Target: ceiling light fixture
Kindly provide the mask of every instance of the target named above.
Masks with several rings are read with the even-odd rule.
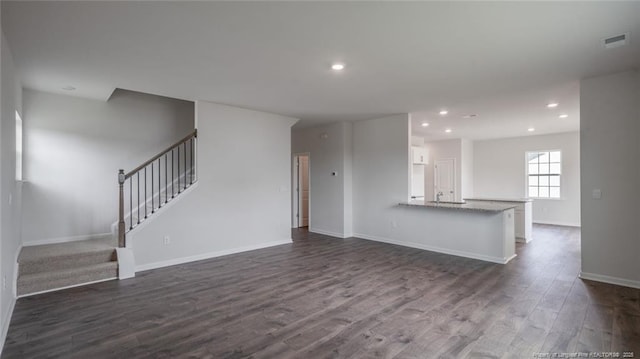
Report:
[[[463,118],[466,119],[474,118],[478,116],[477,114],[467,114],[469,115],[464,115]]]
[[[424,122],[420,125],[423,127],[428,127],[429,125],[429,123],[425,122]]]
[[[547,108],[556,108],[559,104],[555,102],[552,102],[547,104]]]
[[[448,113],[448,110],[443,110],[439,111],[439,114],[444,116],[445,115],[449,114]]]
[[[332,63],[331,69],[336,71],[340,71],[344,69],[345,67],[345,65],[341,63],[334,63],[333,65]]]
[[[560,114],[562,115],[559,115],[559,118],[563,119],[561,118],[567,118],[568,116],[568,114]]]
[[[72,91],[76,89],[75,87],[68,85],[69,86],[62,87],[62,90],[68,91]]]
[[[453,130],[448,128],[446,129],[445,130],[446,133],[451,133],[452,131]]]
[[[526,130],[529,132],[534,132],[535,130],[535,128],[531,127]]]

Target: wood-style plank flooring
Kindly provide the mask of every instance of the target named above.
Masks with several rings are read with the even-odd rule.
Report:
[[[502,265],[358,239],[343,240],[294,230],[295,243],[140,273],[135,279],[109,282],[19,299],[15,308],[2,358],[245,358],[452,358],[475,357],[505,358],[532,357],[537,351],[555,353],[629,351],[640,357],[640,290],[577,279],[580,266],[579,229],[537,225],[534,229],[534,242],[517,246],[518,257],[508,264]]]

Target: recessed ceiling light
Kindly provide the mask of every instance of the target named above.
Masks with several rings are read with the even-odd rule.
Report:
[[[76,89],[75,87],[69,85],[69,86],[62,87],[63,90],[68,91],[72,91]]]
[[[526,130],[529,132],[534,132],[535,130],[535,128],[531,127]]]
[[[448,113],[448,111],[446,110],[443,110],[439,111],[439,114],[442,115],[447,115]]]
[[[559,115],[559,118],[567,118],[568,116],[568,114],[563,114]]]
[[[547,108],[556,108],[559,104],[555,102],[552,102],[547,104]]]
[[[425,122],[424,122],[420,125],[423,127],[428,127],[429,125],[429,123]]]
[[[452,129],[448,129],[450,128],[446,129],[445,130],[446,133],[451,133],[452,131]]]
[[[333,65],[332,63],[331,69],[336,71],[340,71],[344,69],[345,67],[345,65],[341,63],[334,63]]]

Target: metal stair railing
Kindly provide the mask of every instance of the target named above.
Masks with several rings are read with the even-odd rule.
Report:
[[[119,199],[118,246],[122,248],[126,246],[126,234],[132,230],[151,215],[189,187],[197,180],[196,171],[196,161],[197,129],[190,134],[126,174],[122,168],[118,171]],[[126,201],[128,196],[129,214],[125,215]]]

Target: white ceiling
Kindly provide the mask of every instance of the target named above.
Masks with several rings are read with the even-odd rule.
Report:
[[[640,22],[640,2],[214,2],[14,2],[2,1],[2,25],[26,87],[105,100],[116,87],[189,100],[205,100],[302,118],[299,127],[342,120],[360,120],[398,113],[413,113],[414,118],[431,122],[427,136],[442,139],[445,125],[453,128],[452,136],[479,139],[527,134],[526,127],[535,126],[536,134],[577,130],[579,125],[578,84],[581,78],[640,67]],[[605,51],[601,43],[604,38],[630,32],[632,41],[629,46]],[[334,73],[328,68],[334,60],[347,63],[343,73]],[[552,112],[543,106],[550,100],[560,101],[560,107]],[[437,111],[444,106],[451,111],[446,120],[438,118]],[[480,115],[474,120],[460,120],[460,115],[470,112]],[[558,120],[559,111],[569,113],[569,119]],[[78,88],[71,93],[60,89],[69,85]]]
[[[412,134],[424,138],[428,141],[452,138],[464,138],[478,140],[536,135],[575,131],[579,130],[579,81],[549,86],[544,88],[458,103],[447,104],[446,109],[450,112],[445,116],[439,115],[440,108],[435,107],[427,110],[411,113],[412,125]],[[547,108],[547,104],[553,102],[559,105],[555,108]],[[477,114],[472,118],[464,118],[464,115]],[[429,127],[421,127],[422,123],[428,123]],[[569,116],[565,118],[558,118],[563,114]],[[451,133],[446,133],[445,129],[451,129]],[[528,128],[533,128],[534,132],[529,132]]]

